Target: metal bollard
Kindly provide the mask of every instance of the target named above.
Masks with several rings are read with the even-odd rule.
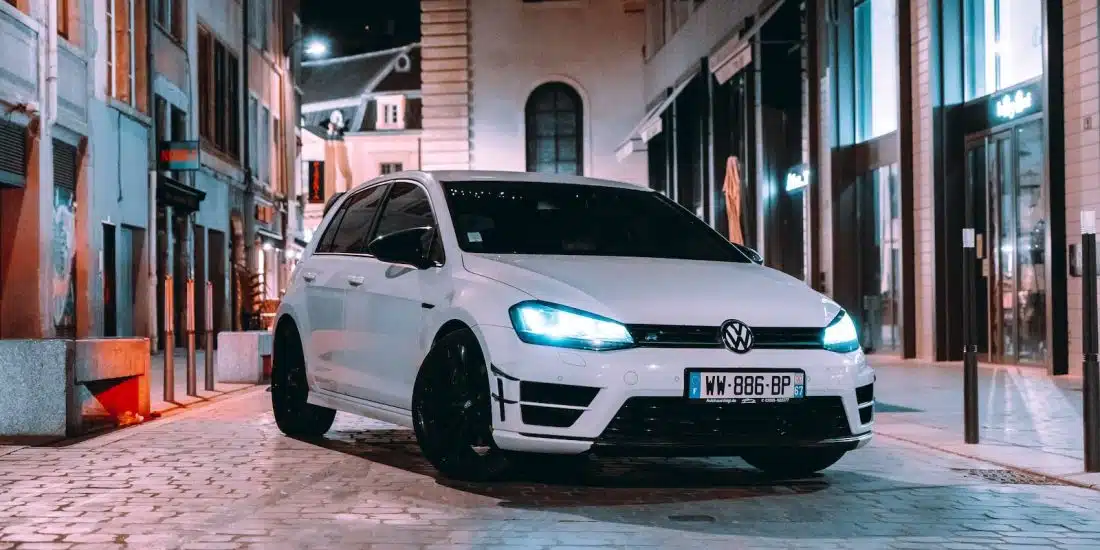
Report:
[[[186,390],[188,396],[197,397],[196,360],[195,310],[194,279],[188,278],[186,282],[186,309],[185,313],[186,321],[186,343],[187,347],[186,351],[187,355],[186,360]]]
[[[174,402],[174,349],[175,345],[174,334],[174,314],[173,277],[169,274],[165,277],[164,288],[164,350],[163,397],[165,402]]]
[[[215,391],[214,368],[214,360],[213,301],[213,287],[212,282],[207,281],[205,291],[204,309],[205,317],[204,359],[205,367],[205,374],[204,387],[206,391]]]
[[[964,282],[963,289],[964,353],[963,358],[964,366],[964,423],[965,443],[974,444],[979,443],[978,377],[977,366],[976,336],[977,332],[976,328],[974,273],[974,264],[976,260],[975,233],[974,228],[964,228],[963,233],[963,259],[962,270]]]
[[[1100,402],[1100,367],[1098,361],[1097,267],[1096,254],[1096,217],[1094,211],[1081,211],[1082,250],[1082,323],[1084,360],[1083,365],[1084,455],[1086,472],[1100,472]]]

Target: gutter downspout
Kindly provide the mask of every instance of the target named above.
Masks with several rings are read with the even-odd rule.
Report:
[[[155,28],[154,24],[153,3],[148,3],[146,7],[146,51],[147,103],[151,119],[148,158],[148,216],[145,246],[148,264],[147,303],[149,312],[148,333],[151,348],[149,352],[153,353],[158,349],[159,321],[157,314],[157,285],[158,281],[157,264],[157,189],[158,177],[157,164],[158,130],[156,114],[156,96],[154,88],[155,79],[154,48],[152,44]],[[190,71],[187,76],[190,80]]]
[[[244,210],[241,214],[243,219],[245,263],[247,272],[238,277],[238,284],[246,285],[251,274],[258,270],[255,255],[254,230],[255,222],[254,191],[252,174],[250,169],[251,159],[250,149],[251,129],[248,122],[250,89],[250,59],[251,55],[250,36],[250,0],[242,0],[242,62],[243,76],[241,88],[242,94],[239,99],[244,109],[242,137],[242,168],[244,179]],[[245,303],[238,304],[242,311],[233,312],[239,317],[247,307]],[[242,299],[247,299],[249,295],[247,289],[242,295]],[[249,330],[253,327],[242,327],[243,330]]]

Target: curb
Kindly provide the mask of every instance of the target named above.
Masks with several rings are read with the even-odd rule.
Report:
[[[255,385],[229,391],[213,397],[185,406],[179,406],[165,411],[158,417],[134,425],[118,428],[100,435],[96,435],[81,441],[76,441],[67,446],[89,449],[102,447],[140,433],[147,429],[170,424],[183,419],[193,413],[199,412],[211,406],[244,398],[254,393],[265,391],[267,385]]]
[[[1025,473],[1063,484],[1096,491],[1100,491],[1100,485],[1079,481],[1063,475],[1058,475],[1045,472],[1033,468],[1025,467],[972,454],[963,453],[919,440],[876,431],[874,436],[900,441],[944,453],[994,465],[1004,468]]]

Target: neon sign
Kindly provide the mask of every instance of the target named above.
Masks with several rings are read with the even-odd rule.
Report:
[[[1011,120],[1033,108],[1034,104],[1032,93],[1024,90],[1017,90],[1016,92],[1007,94],[1003,96],[995,102],[995,113],[998,118],[1005,120]]]

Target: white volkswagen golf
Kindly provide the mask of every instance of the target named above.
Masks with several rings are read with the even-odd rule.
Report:
[[[277,314],[272,387],[274,415],[283,433],[301,437],[319,436],[331,428],[337,409],[413,428],[425,457],[445,476],[464,479],[496,479],[511,465],[553,455],[739,456],[755,467],[779,476],[801,476],[824,469],[871,439],[874,371],[865,363],[853,321],[840,306],[790,276],[763,266],[755,251],[732,244],[685,209],[660,194],[631,184],[579,177],[524,173],[456,171],[396,173],[375,179],[331,200],[321,225],[298,267]]]

